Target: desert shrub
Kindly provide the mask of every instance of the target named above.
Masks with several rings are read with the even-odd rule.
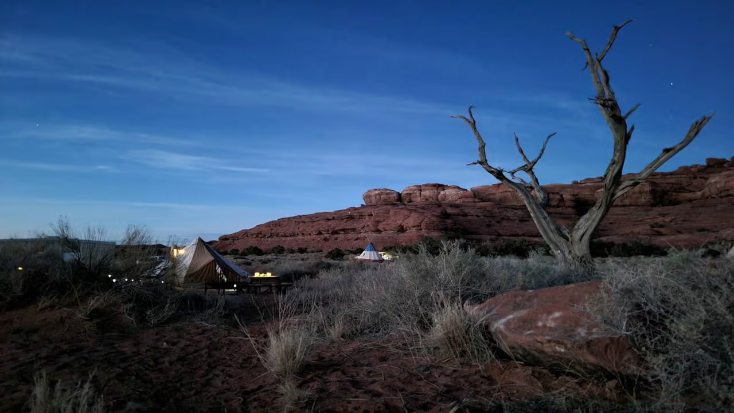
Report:
[[[252,256],[252,255],[256,256],[260,256],[264,255],[264,253],[259,247],[255,246],[250,246],[241,250],[240,254],[244,256]]]
[[[282,245],[277,245],[271,249],[271,253],[276,255],[280,255],[285,253],[286,252],[285,247],[281,246]]]
[[[482,278],[481,282],[475,289],[477,295],[471,298],[476,301],[482,301],[505,292],[517,289],[529,290],[576,283],[590,280],[592,276],[580,273],[558,266],[556,260],[552,257],[541,254],[536,251],[532,251],[526,260],[515,257],[497,257],[487,258],[482,261],[483,265],[482,271],[487,277]]]
[[[55,297],[62,302],[71,295],[76,296],[83,295],[84,291],[97,287],[102,280],[98,278],[90,277],[88,272],[73,263],[67,263],[63,261],[58,246],[44,240],[30,242],[5,242],[0,244],[0,306],[9,309],[21,307],[35,302],[45,297]]]
[[[235,248],[234,248],[229,251],[229,255],[237,256],[240,255],[240,250]]]
[[[663,256],[667,254],[667,249],[656,245],[644,243],[638,240],[627,243],[627,242],[618,243],[595,240],[590,244],[592,256],[597,257],[622,257],[645,256]]]
[[[58,381],[55,386],[52,386],[47,377],[45,370],[35,376],[34,387],[29,399],[30,413],[102,413],[106,411],[103,396],[97,395],[91,384],[91,374],[87,381],[83,383],[81,381],[72,387],[65,387],[62,382]]]
[[[314,276],[321,271],[331,268],[334,264],[328,261],[324,261],[319,259],[310,259],[305,261],[292,259],[293,258],[287,258],[283,259],[279,259],[271,263],[270,267],[273,273],[280,276],[284,281],[291,282],[299,279],[303,277],[309,277]]]
[[[300,254],[303,254],[308,252],[308,248],[302,247],[298,247],[296,251]]]
[[[508,256],[510,255],[522,258],[527,258],[532,250],[538,247],[535,247],[523,238],[515,239],[503,239],[505,238],[490,242],[485,242],[480,245],[477,250],[480,255],[485,256]]]
[[[681,398],[686,398],[713,410],[724,410],[734,408],[734,317],[734,266],[727,260],[702,258],[698,252],[672,252],[670,256],[657,258],[609,259],[601,269],[606,293],[590,309],[602,320],[627,334],[646,362],[648,380],[659,395],[661,403],[671,409],[682,409]]]
[[[412,248],[412,252],[419,252],[424,251],[432,255],[439,255],[442,245],[441,241],[431,237],[422,237]]]
[[[344,256],[348,254],[348,252],[344,251],[339,248],[334,248],[326,253],[325,258],[335,260],[339,260],[343,259]]]

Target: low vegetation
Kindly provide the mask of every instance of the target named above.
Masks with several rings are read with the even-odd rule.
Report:
[[[609,405],[609,401],[569,399],[554,395],[544,399],[494,403],[521,411],[528,406],[548,406],[549,411],[562,411],[565,407],[627,411],[688,411],[692,405],[715,411],[730,409],[734,400],[734,309],[734,261],[707,253],[714,248],[729,249],[731,244],[709,245],[698,251],[653,250],[641,243],[603,245],[610,254],[597,260],[595,274],[563,268],[543,249],[519,239],[473,247],[462,240],[440,241],[425,239],[415,245],[396,249],[398,260],[380,263],[328,260],[320,253],[250,256],[245,263],[266,268],[296,283],[293,289],[278,298],[273,320],[265,323],[264,334],[254,335],[247,322],[239,323],[264,366],[276,379],[283,406],[297,408],[310,397],[310,391],[299,386],[299,376],[313,359],[314,348],[321,343],[368,339],[401,341],[414,358],[431,358],[464,368],[507,360],[483,325],[472,320],[462,308],[465,302],[481,302],[514,289],[535,289],[601,278],[604,293],[587,306],[590,314],[627,336],[644,362],[645,372],[624,388],[637,399],[638,406]],[[133,271],[134,248],[125,255],[114,255],[108,263],[92,271],[83,258],[65,261],[47,245],[4,244],[0,250],[0,301],[6,310],[30,307],[37,311],[63,307],[82,324],[90,336],[127,333],[168,323],[187,322],[225,327],[239,311],[222,298],[174,290],[166,282],[144,282]],[[59,382],[52,386],[44,373],[39,373],[28,404],[33,412],[103,412],[104,402],[88,381],[69,387]],[[130,278],[113,283],[107,272],[124,269]],[[642,252],[652,256],[627,257]],[[19,261],[28,268],[18,271]]]
[[[97,394],[91,383],[92,376],[85,382],[79,382],[73,386],[66,386],[59,380],[54,386],[50,382],[45,372],[40,372],[35,378],[33,390],[29,401],[30,413],[104,413],[106,410],[104,404],[104,398]]]
[[[606,293],[588,309],[595,316],[626,334],[649,368],[632,390],[647,398],[638,408],[645,411],[682,411],[687,401],[717,409],[730,408],[734,400],[734,355],[729,344],[734,341],[734,265],[730,260],[705,258],[702,251],[667,251],[665,257],[609,258],[598,260],[598,271],[594,276],[557,266],[553,258],[533,250],[526,259],[507,257],[482,257],[458,241],[440,243],[439,251],[430,251],[430,245],[417,245],[415,254],[405,254],[395,262],[376,265],[356,263],[323,271],[316,279],[303,279],[287,298],[289,306],[299,308],[301,314],[307,314],[313,333],[325,340],[348,338],[401,336],[428,354],[444,355],[461,363],[480,364],[498,357],[491,338],[467,317],[460,305],[468,300],[479,302],[514,289],[535,289],[602,278]]]

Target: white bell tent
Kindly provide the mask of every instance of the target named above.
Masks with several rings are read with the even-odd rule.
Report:
[[[182,249],[184,250],[174,248],[173,253],[176,264],[176,269],[177,281],[179,284],[186,283],[206,283],[229,282],[249,282],[250,273],[228,261],[218,253],[209,245],[200,238],[197,239]]]
[[[365,249],[360,255],[356,257],[357,260],[374,261],[383,261],[382,257],[376,250],[371,242],[370,242]]]

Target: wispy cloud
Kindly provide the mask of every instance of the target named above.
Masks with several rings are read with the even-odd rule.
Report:
[[[75,205],[94,206],[117,207],[143,208],[158,209],[189,210],[209,210],[224,209],[220,206],[215,205],[197,204],[167,203],[131,201],[119,200],[121,201],[107,201],[87,199],[69,199],[47,198],[41,198],[31,197],[27,198],[13,197],[0,197],[0,201],[5,205],[13,204],[36,205],[42,204],[47,205]]]
[[[229,73],[208,65],[193,61],[165,46],[147,47],[140,53],[115,45],[104,45],[82,40],[7,35],[0,39],[0,43],[6,50],[0,55],[0,59],[13,67],[0,72],[0,77],[13,78],[32,78],[99,85],[155,93],[169,98],[184,99],[209,105],[275,106],[308,110],[321,110],[339,112],[350,111],[354,112],[445,113],[448,108],[403,97],[366,94],[320,87],[309,87],[281,81],[254,73]]]
[[[202,141],[197,139],[190,139],[131,131],[124,131],[92,125],[57,124],[53,123],[49,124],[42,123],[36,124],[28,122],[22,123],[17,121],[0,123],[0,129],[5,139],[28,140],[75,141],[123,142],[128,143],[187,146],[198,146],[203,145]]]
[[[211,157],[191,155],[168,151],[160,150],[134,150],[122,155],[121,159],[146,165],[155,168],[188,171],[197,171],[214,170],[234,172],[240,172],[261,173],[268,172],[268,169],[247,167],[248,166],[238,166],[234,160],[229,160]]]
[[[51,163],[33,162],[23,162],[0,160],[0,166],[3,166],[13,168],[21,168],[65,172],[119,172],[115,168],[105,165],[76,165]]]

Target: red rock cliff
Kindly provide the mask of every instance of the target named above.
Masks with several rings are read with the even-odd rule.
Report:
[[[536,228],[519,197],[510,189],[501,184],[475,187],[468,190],[457,186],[437,184],[412,185],[399,192],[385,188],[369,190],[363,194],[364,207],[280,219],[221,237],[213,244],[218,250],[242,249],[249,246],[258,246],[266,251],[275,246],[328,250],[338,247],[344,249],[364,247],[369,238],[377,248],[415,243],[422,237],[458,236],[476,241],[523,237],[530,240],[541,240]],[[598,239],[617,242],[637,239],[664,246],[687,247],[718,239],[734,239],[734,160],[709,158],[706,164],[680,168],[674,172],[653,174],[649,180],[631,191],[616,202],[597,233]],[[570,226],[594,203],[601,192],[601,178],[591,178],[569,184],[556,184],[544,186],[550,197],[549,212],[559,223]]]

